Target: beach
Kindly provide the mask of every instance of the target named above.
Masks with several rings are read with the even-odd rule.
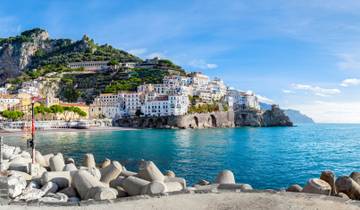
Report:
[[[342,210],[356,210],[360,209],[360,202],[356,201],[348,201],[341,198],[324,196],[313,194],[298,193],[278,192],[252,192],[247,193],[243,192],[239,193],[235,192],[223,192],[221,193],[184,194],[178,195],[162,196],[154,197],[142,196],[130,199],[121,199],[113,201],[108,201],[98,202],[92,201],[80,203],[79,206],[66,206],[66,204],[53,204],[52,206],[34,205],[22,206],[16,205],[4,206],[0,206],[0,210],[21,210],[25,209],[30,210],[39,210],[43,208],[76,210],[80,209],[93,210],[114,210],[112,209],[133,210],[141,209],[156,210],[168,209],[177,210],[187,209],[208,210],[227,210],[231,209],[250,210],[309,210],[327,210],[331,209]]]

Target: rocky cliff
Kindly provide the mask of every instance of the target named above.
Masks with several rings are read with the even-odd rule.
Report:
[[[289,118],[289,117],[285,115],[284,111],[279,108],[278,106],[273,105],[272,104],[271,109],[265,111],[245,110],[247,111],[241,110],[239,110],[235,111],[235,125],[238,126],[244,126],[263,127],[284,126],[293,126],[293,124]]]
[[[116,49],[109,45],[96,45],[93,40],[84,35],[82,39],[78,41],[73,41],[69,39],[50,39],[48,32],[42,29],[36,28],[31,30],[25,31],[18,36],[5,38],[0,38],[0,78],[3,82],[7,79],[16,77],[19,81],[24,81],[37,78],[40,76],[44,76],[46,73],[64,71],[64,70],[69,62],[74,62],[92,60],[100,61],[113,60],[120,62],[127,61],[136,62],[140,61],[140,59],[124,51]]]
[[[190,114],[182,116],[174,116],[152,117],[136,117],[119,119],[114,121],[114,125],[122,127],[147,128],[179,128],[183,129],[192,128],[226,128],[246,126],[261,127],[284,126],[292,126],[292,123],[282,110],[275,106],[272,109],[264,112],[254,110],[250,111],[232,112],[234,111],[222,112],[200,113]]]
[[[47,50],[51,48],[50,42],[48,42],[49,36],[47,32],[43,30],[39,29],[34,29],[32,30],[23,32],[20,36],[7,38],[8,39],[0,39],[0,78],[5,79],[19,75],[31,62],[31,58],[35,55],[35,53],[41,49],[43,50]]]
[[[290,119],[284,112],[284,111],[279,108],[278,106],[274,105],[273,104],[271,110],[269,110],[265,111],[262,115],[262,120],[263,126],[267,127],[278,126],[293,126],[293,124]]]

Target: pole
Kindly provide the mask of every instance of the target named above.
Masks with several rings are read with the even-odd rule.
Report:
[[[0,173],[3,169],[3,153],[2,155],[3,151],[3,136],[1,136],[0,139]]]
[[[31,109],[32,107],[32,127],[31,131],[32,141],[31,139],[32,143],[31,141],[32,153],[32,163],[35,164],[35,126],[34,111],[34,100],[32,100]]]

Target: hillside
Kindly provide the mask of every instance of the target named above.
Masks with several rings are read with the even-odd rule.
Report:
[[[47,31],[37,28],[31,30],[25,31],[18,36],[5,38],[0,38],[0,86],[10,82],[13,85],[12,90],[17,90],[21,86],[23,82],[40,78],[53,77],[58,77],[59,82],[55,85],[56,95],[61,99],[68,102],[83,101],[90,104],[94,97],[102,92],[114,92],[122,90],[134,90],[139,84],[150,83],[160,83],[164,75],[171,74],[170,69],[178,74],[185,74],[185,71],[180,67],[165,59],[160,59],[158,63],[150,68],[141,68],[125,69],[122,67],[116,68],[109,72],[97,72],[90,74],[82,73],[83,69],[69,69],[68,64],[72,62],[93,61],[109,61],[113,64],[129,62],[137,64],[141,64],[143,60],[122,50],[117,49],[108,44],[102,45],[97,44],[85,34],[81,40],[75,41],[68,39],[51,39]]]
[[[284,110],[285,114],[289,117],[294,124],[311,123],[315,123],[312,118],[309,117],[297,110],[287,109],[288,110]]]

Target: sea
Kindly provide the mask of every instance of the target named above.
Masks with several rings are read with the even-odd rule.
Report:
[[[309,178],[315,178],[320,176],[322,170],[333,170],[337,176],[348,175],[354,171],[360,171],[360,124],[300,124],[292,127],[255,128],[251,127],[218,129],[178,130],[147,129],[141,130],[93,131],[80,130],[61,132],[37,132],[36,137],[36,147],[44,154],[61,152],[66,157],[73,157],[80,166],[84,153],[93,153],[98,163],[107,158],[121,162],[128,170],[137,171],[140,160],[152,160],[162,171],[171,170],[175,172],[177,177],[184,177],[190,186],[202,179],[212,182],[220,171],[227,169],[233,172],[238,183],[247,183],[258,189],[281,189],[295,183],[304,185]],[[26,149],[26,139],[21,136],[4,136],[4,143],[16,145]]]

